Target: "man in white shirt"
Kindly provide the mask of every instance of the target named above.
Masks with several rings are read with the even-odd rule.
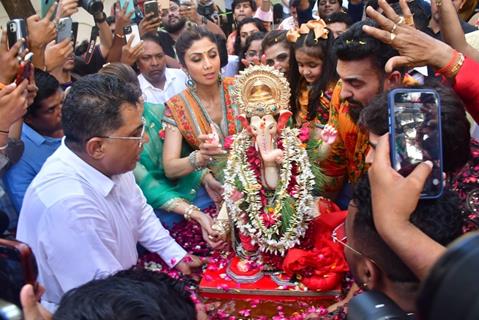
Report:
[[[30,245],[36,257],[39,271],[39,281],[47,288],[41,302],[50,310],[54,310],[65,292],[98,277],[103,277],[116,271],[129,268],[137,263],[138,255],[136,247],[138,242],[152,252],[157,252],[170,267],[174,266],[183,273],[190,273],[190,268],[202,265],[198,257],[188,255],[171,237],[158,220],[135,181],[132,171],[148,138],[144,133],[144,125],[142,117],[143,107],[139,100],[140,92],[114,77],[102,75],[89,75],[74,84],[67,95],[62,112],[62,121],[65,137],[60,147],[46,162],[27,190],[18,223],[17,238]]]
[[[165,54],[160,42],[160,39],[157,34],[149,33],[143,36],[143,42],[144,50],[137,61],[137,65],[141,74],[138,77],[141,89],[143,93],[146,102],[163,104],[186,88],[186,84],[187,78],[184,72],[180,69],[166,68]]]

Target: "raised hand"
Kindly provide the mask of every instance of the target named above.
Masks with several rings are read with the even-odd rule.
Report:
[[[128,7],[129,2],[134,0],[127,0],[122,8],[121,5],[119,1],[117,3],[117,7],[121,8],[116,12],[115,21],[115,32],[118,34],[123,35],[123,28],[131,23],[131,18],[134,12],[132,11],[128,13],[126,12]]]
[[[121,62],[122,63],[129,65],[133,65],[138,59],[143,52],[144,48],[143,42],[142,41],[138,44],[136,46],[132,47],[132,43],[134,39],[135,35],[132,35],[129,39],[127,43],[127,44],[122,47]]]
[[[405,17],[399,17],[385,0],[379,0],[379,5],[383,11],[383,15],[369,6],[366,10],[367,15],[378,23],[380,28],[368,26],[363,26],[364,32],[377,39],[392,46],[399,51],[400,56],[396,56],[389,59],[385,66],[385,71],[389,73],[396,68],[402,66],[410,66],[408,67],[431,65],[435,67],[440,68],[447,64],[453,53],[453,49],[446,44],[416,29],[412,20],[412,15],[405,0],[400,0],[401,8]]]
[[[47,46],[45,50],[45,65],[49,71],[53,70],[63,65],[68,58],[72,55],[74,50],[72,41],[69,37],[59,43],[55,43],[55,41],[50,42]]]
[[[21,118],[26,113],[28,105],[27,104],[27,98],[28,92],[27,90],[28,80],[25,80],[17,86],[15,83],[13,83],[0,90],[0,130],[8,131],[11,125]]]
[[[325,143],[329,145],[330,145],[336,140],[337,134],[337,130],[333,127],[327,124],[324,128],[321,133],[321,140]]]
[[[67,17],[71,16],[79,11],[79,1],[77,0],[60,0],[59,5],[60,10],[61,8],[60,16],[63,17]]]
[[[44,18],[42,20],[39,15],[34,15],[27,18],[26,23],[27,23],[29,46],[31,48],[39,48],[43,49],[46,45],[55,39],[57,32],[55,22],[51,21],[58,5],[54,4],[50,8]]]
[[[0,66],[3,66],[0,70],[0,82],[4,84],[8,84],[13,81],[18,71],[19,66],[19,62],[17,58],[21,46],[25,40],[21,39],[17,41],[17,42],[12,48],[8,49],[7,36],[7,32],[3,32],[1,37],[0,44]]]
[[[160,17],[153,17],[155,13],[150,13],[144,17],[141,21],[139,25],[139,32],[141,37],[148,33],[155,32],[157,31],[161,24],[161,20]]]

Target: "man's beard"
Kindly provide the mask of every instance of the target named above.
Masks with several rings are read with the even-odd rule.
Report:
[[[364,105],[358,101],[351,99],[346,99],[347,102],[348,100],[348,114],[353,122],[356,124],[357,124],[361,112],[364,108]]]
[[[163,28],[169,33],[175,33],[183,29],[185,25],[186,21],[186,19],[182,18],[180,18],[177,23],[171,24],[172,23],[167,23],[163,25]]]

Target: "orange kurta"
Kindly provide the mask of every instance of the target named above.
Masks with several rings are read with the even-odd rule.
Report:
[[[326,159],[321,162],[321,167],[328,179],[328,185],[320,186],[321,193],[334,199],[342,188],[345,182],[355,183],[359,178],[367,169],[365,159],[368,149],[368,132],[359,128],[352,120],[348,113],[348,103],[340,100],[340,95],[342,84],[339,80],[334,90],[331,100],[329,122],[327,123],[337,129],[338,133],[336,140],[332,145],[329,153]]]

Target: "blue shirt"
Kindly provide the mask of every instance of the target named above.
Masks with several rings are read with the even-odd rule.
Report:
[[[31,182],[38,173],[46,160],[61,144],[61,138],[54,138],[41,135],[26,124],[23,124],[21,138],[24,143],[24,152],[20,160],[7,171],[3,177],[5,188],[17,212],[20,211],[25,193]]]

